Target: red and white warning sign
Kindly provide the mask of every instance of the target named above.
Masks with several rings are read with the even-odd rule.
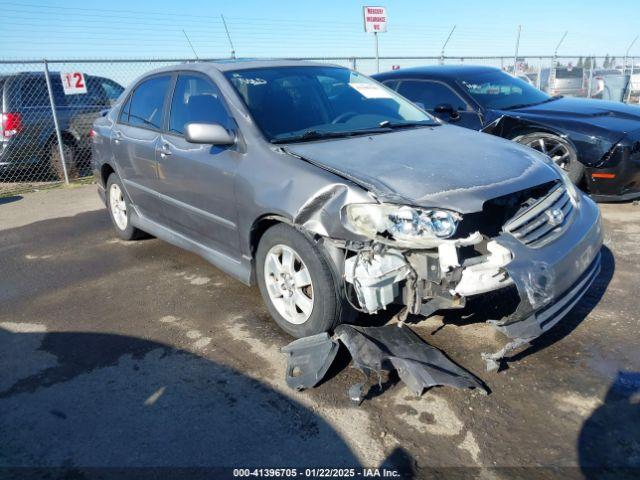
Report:
[[[83,94],[87,94],[87,89],[84,74],[80,72],[61,72],[60,74],[63,87],[65,95]]]
[[[364,6],[363,8],[365,32],[369,33],[373,32],[378,33],[387,31],[387,16],[386,7],[376,6]]]

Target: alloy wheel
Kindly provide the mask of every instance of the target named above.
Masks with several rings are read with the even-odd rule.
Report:
[[[119,185],[115,183],[111,185],[109,193],[109,204],[114,222],[119,229],[123,231],[127,228],[128,221],[127,214],[127,208],[123,193]]]
[[[569,167],[571,160],[571,153],[568,146],[560,139],[549,136],[550,137],[536,137],[529,140],[524,144],[550,157],[553,162],[565,171],[569,171]]]
[[[288,322],[298,325],[307,321],[312,313],[314,301],[314,293],[310,273],[307,267],[295,250],[288,246],[281,244],[277,244],[270,249],[265,257],[264,272],[265,282],[270,300],[280,315]]]

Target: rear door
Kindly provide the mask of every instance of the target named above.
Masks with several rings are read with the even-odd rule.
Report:
[[[449,86],[442,82],[429,80],[417,79],[401,79],[396,87],[396,91],[433,115],[449,123],[468,128],[479,130],[482,126],[480,118],[477,112],[458,94]],[[438,111],[437,107],[446,105],[451,106],[453,111]]]
[[[167,130],[161,137],[158,147],[158,190],[161,196],[163,223],[187,237],[235,259],[240,254],[236,222],[236,208],[234,178],[241,155],[237,145],[218,146],[189,143],[184,137],[185,125],[191,123],[220,124],[228,130],[237,132],[237,127],[226,106],[219,89],[209,77],[195,72],[187,72],[178,74],[172,98]]]
[[[171,74],[160,74],[148,78],[140,82],[133,90],[119,113],[117,121],[111,131],[111,141],[112,149],[124,186],[132,201],[137,207],[140,213],[149,218],[157,221],[159,208],[155,189],[157,180],[156,151],[164,122],[166,98],[172,78]]]

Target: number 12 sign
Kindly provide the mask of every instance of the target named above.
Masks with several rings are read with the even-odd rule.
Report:
[[[87,89],[84,75],[80,72],[61,72],[60,74],[63,87],[65,95],[83,94],[87,94]]]

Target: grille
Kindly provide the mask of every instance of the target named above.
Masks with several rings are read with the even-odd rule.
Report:
[[[504,230],[526,245],[535,248],[541,247],[553,241],[561,235],[570,223],[574,212],[574,207],[564,185],[560,184],[547,195],[526,210],[510,220],[504,226]]]

